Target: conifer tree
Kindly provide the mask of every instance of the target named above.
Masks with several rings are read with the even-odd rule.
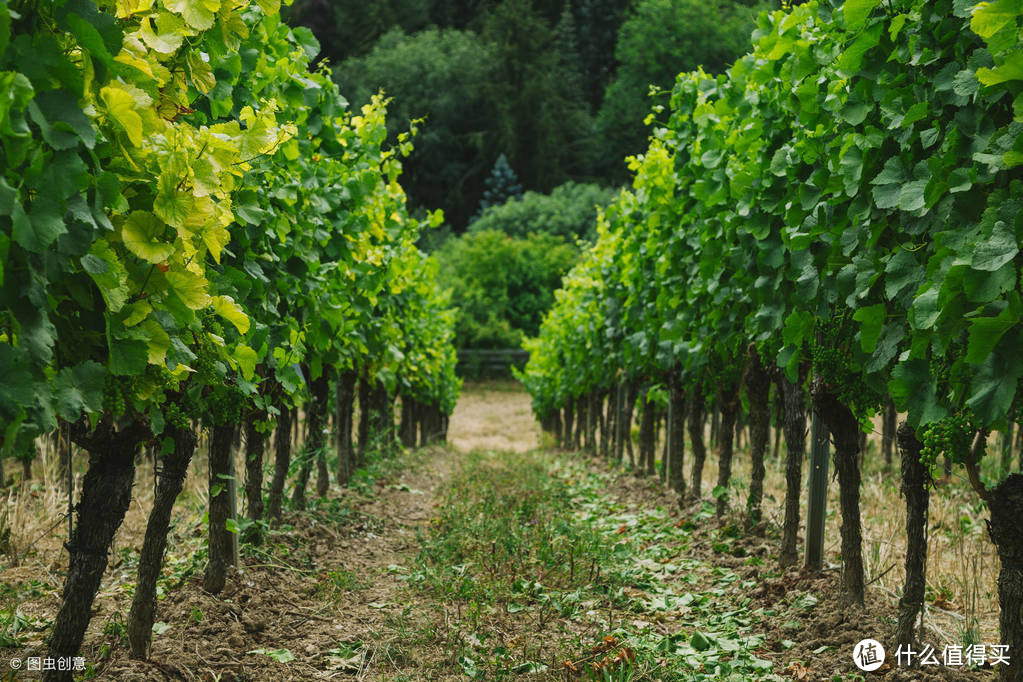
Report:
[[[471,222],[477,220],[487,208],[503,204],[512,199],[522,195],[523,189],[514,171],[508,162],[506,156],[502,153],[496,161],[490,175],[485,182],[485,189],[477,211]]]

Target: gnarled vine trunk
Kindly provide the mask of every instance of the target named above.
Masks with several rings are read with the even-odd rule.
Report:
[[[589,452],[594,455],[598,454],[598,443],[597,438],[602,416],[602,405],[599,390],[594,389],[589,393],[588,426],[587,443]]]
[[[340,373],[336,387],[336,420],[338,433],[337,452],[338,459],[336,476],[339,485],[343,486],[348,484],[355,469],[356,459],[353,437],[353,426],[355,395],[355,387],[358,377],[357,373],[353,370],[345,370]],[[413,442],[411,447],[415,447],[414,438],[415,423],[414,419],[411,427],[413,431]]]
[[[72,439],[89,453],[89,467],[83,481],[81,497],[76,509],[78,522],[66,547],[70,555],[68,572],[63,591],[61,606],[54,623],[48,648],[50,658],[75,657],[78,653],[92,614],[92,605],[108,561],[108,553],[113,537],[123,520],[130,503],[135,471],[135,459],[141,443],[148,435],[148,429],[136,421],[117,432],[111,423],[104,421],[88,434],[83,423],[75,424],[71,430]],[[48,682],[71,682],[72,674],[66,671],[44,671],[42,679]]]
[[[564,417],[563,421],[564,427],[564,432],[561,445],[566,449],[571,449],[573,437],[573,429],[575,416],[574,401],[568,398],[563,409]]]
[[[357,462],[358,468],[366,465],[368,452],[370,448],[370,424],[372,409],[371,405],[372,399],[372,387],[370,378],[365,374],[359,379],[358,400],[360,416],[358,427]]]
[[[669,403],[667,437],[668,451],[666,461],[668,468],[669,485],[679,496],[680,505],[685,497],[684,454],[684,437],[686,412],[685,397],[679,370],[677,368],[668,374]]]
[[[689,401],[688,430],[691,445],[693,452],[693,460],[691,468],[689,499],[697,500],[701,497],[703,467],[705,462],[707,451],[704,439],[705,408],[702,387],[696,385],[692,390],[692,394]]]
[[[843,579],[844,597],[850,604],[863,605],[865,593],[860,510],[860,472],[859,463],[860,431],[858,421],[849,408],[816,380],[813,389],[813,408],[830,431],[835,446],[834,459],[840,487],[839,501],[842,516],[841,533],[841,545],[843,564]]]
[[[800,501],[802,481],[802,465],[806,448],[806,413],[803,383],[806,377],[805,367],[801,372],[797,382],[793,382],[782,376],[778,383],[784,408],[784,430],[786,449],[785,471],[786,481],[783,534],[779,563],[784,567],[795,565],[798,560],[798,532],[800,520]]]
[[[649,386],[644,386],[642,393],[642,402],[640,422],[639,447],[640,461],[635,473],[639,475],[656,475],[655,465],[654,465],[656,445],[656,432],[655,428],[656,410],[655,405],[648,401]]]
[[[904,421],[898,428],[897,437],[901,458],[901,492],[905,496],[907,513],[906,520],[907,546],[905,561],[905,582],[900,602],[896,638],[898,644],[910,645],[914,639],[914,623],[924,605],[926,576],[925,571],[927,553],[926,530],[928,516],[930,475],[927,466],[920,461],[922,444],[916,437],[914,430]]]
[[[991,515],[988,525],[989,536],[996,547],[1001,561],[998,582],[1000,617],[1001,645],[1008,645],[1009,665],[999,665],[1000,681],[1005,682],[1023,682],[1023,661],[1020,657],[1023,650],[1023,524],[1019,523],[1023,516],[1023,474],[1011,474],[1000,484],[985,494]]]
[[[627,385],[625,411],[625,415],[623,427],[623,436],[630,466],[636,467],[635,454],[631,433],[634,412],[636,403],[639,396],[640,386],[637,381],[630,381]]]
[[[245,422],[246,462],[246,479],[245,483],[247,516],[254,521],[262,520],[264,512],[264,507],[262,491],[263,481],[263,467],[266,443],[266,435],[258,429],[257,422],[265,415],[253,413],[249,415]],[[250,535],[248,541],[258,541],[258,537]]]
[[[721,392],[720,411],[720,421],[718,427],[718,438],[719,470],[717,484],[718,493],[716,508],[716,515],[721,518],[727,509],[729,503],[727,490],[731,475],[733,455],[733,441],[735,433],[735,425],[740,408],[737,386],[729,386]]]
[[[231,454],[234,435],[234,425],[219,425],[212,428],[209,450],[209,490],[208,529],[208,560],[204,576],[203,589],[212,594],[218,594],[226,585],[226,568],[234,563],[233,535],[227,528],[227,522],[232,513],[229,487],[235,485],[235,481],[231,478]]]
[[[757,529],[761,524],[764,480],[766,473],[764,461],[769,439],[770,414],[769,405],[769,397],[771,382],[768,370],[764,367],[756,350],[751,348],[746,382],[747,394],[750,406],[750,446],[752,465],[752,473],[747,505],[747,513],[746,526],[747,530]]]
[[[293,410],[282,406],[279,416],[275,436],[275,460],[274,473],[268,499],[268,517],[278,522],[282,517],[282,508],[283,494],[287,476],[290,465],[292,440],[291,439]]]
[[[182,489],[197,441],[195,432],[190,428],[181,429],[170,427],[166,433],[173,441],[173,450],[162,459],[153,506],[148,520],[142,547],[140,551],[136,586],[127,622],[127,632],[132,658],[148,660],[157,603],[157,582],[163,562],[174,502]]]
[[[616,408],[615,401],[615,393],[611,390],[607,390],[602,393],[604,412],[604,416],[602,422],[600,454],[605,459],[610,459],[612,453],[614,438]]]
[[[302,465],[292,493],[292,502],[296,509],[306,509],[306,490],[314,461],[317,467],[317,496],[324,497],[329,489],[329,475],[327,471],[325,423],[327,414],[329,381],[324,371],[320,376],[310,382],[310,400],[306,407],[307,440],[302,457]]]
[[[886,468],[891,468],[892,464],[894,442],[896,437],[896,411],[892,398],[888,395],[886,402],[882,423],[882,436],[881,449],[884,457]]]
[[[575,430],[573,436],[573,449],[578,451],[583,449],[583,437],[588,417],[587,403],[584,395],[579,395],[576,399],[575,413],[576,417],[576,421]]]

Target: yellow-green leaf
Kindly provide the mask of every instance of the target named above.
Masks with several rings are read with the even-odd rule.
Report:
[[[213,26],[216,12],[220,7],[220,0],[162,0],[164,7],[173,12],[182,16],[187,24],[193,28],[203,31],[207,30]]]
[[[1015,22],[1020,12],[1020,0],[997,0],[993,2],[980,2],[975,6],[971,20],[971,29],[978,35],[985,39],[989,38],[1003,28]]]
[[[131,94],[123,89],[112,86],[103,87],[100,94],[110,116],[123,128],[129,139],[134,146],[140,146],[142,142],[143,130],[142,119],[134,109],[135,101]]]
[[[271,15],[278,13],[280,9],[280,0],[256,0],[258,5],[266,15]]]
[[[154,0],[117,0],[116,7],[116,16],[119,18],[125,18],[137,13],[148,11],[154,5]]]
[[[157,320],[153,318],[148,318],[142,327],[148,334],[147,344],[148,356],[149,364],[160,365],[165,364],[167,351],[170,346],[170,337]]]
[[[138,301],[129,305],[125,309],[127,315],[122,323],[126,327],[131,327],[146,319],[152,310],[152,306],[146,301]]]
[[[213,307],[216,313],[233,324],[237,328],[240,333],[245,334],[251,325],[249,319],[239,304],[238,304],[229,296],[215,296],[212,300]]]
[[[170,270],[165,276],[170,287],[186,306],[193,310],[198,310],[207,306],[209,302],[209,296],[207,290],[207,282],[202,276],[187,270]]]
[[[223,249],[230,241],[230,234],[228,230],[219,226],[205,230],[202,234],[203,240],[210,252],[216,262],[220,264],[220,256]]]
[[[208,94],[216,84],[216,81],[211,68],[209,64],[197,50],[187,52],[186,59],[192,83],[198,90],[204,94]]]
[[[255,350],[244,344],[238,344],[234,352],[233,356],[237,362],[240,370],[244,379],[249,380],[253,379],[255,367],[258,361],[258,356]]]
[[[187,32],[183,21],[175,15],[167,12],[160,12],[155,21],[155,31],[150,17],[146,17],[141,24],[141,36],[144,43],[154,51],[164,54],[172,54],[180,47]]]
[[[122,239],[127,249],[141,259],[153,264],[165,262],[174,252],[174,245],[160,239],[165,230],[165,224],[153,214],[143,211],[133,211],[122,227]]]
[[[89,251],[90,258],[83,257],[83,267],[96,283],[110,311],[116,313],[124,307],[129,295],[126,285],[128,278],[126,269],[106,240],[102,239],[93,243]]]
[[[851,31],[856,31],[863,27],[870,14],[878,4],[880,0],[846,0],[843,7],[843,11],[847,27]]]

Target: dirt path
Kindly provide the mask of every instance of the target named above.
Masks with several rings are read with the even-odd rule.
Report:
[[[201,500],[181,502],[166,565],[150,663],[129,660],[123,634],[134,570],[130,551],[113,561],[82,653],[100,680],[272,681],[325,679],[398,681],[488,679],[566,679],[573,665],[635,655],[636,679],[722,679],[720,664],[731,666],[734,679],[843,679],[851,672],[850,647],[862,637],[888,637],[892,606],[872,593],[869,610],[855,614],[837,605],[838,574],[780,573],[772,569],[776,540],[742,536],[734,525],[717,523],[706,504],[680,509],[677,500],[656,481],[636,478],[581,456],[535,452],[541,437],[529,411],[529,397],[515,384],[467,385],[450,425],[448,448],[432,447],[383,462],[302,514],[291,513],[260,547],[244,549],[244,570],[230,575],[226,591],[214,597],[201,591],[204,544]],[[990,679],[990,674],[940,670],[932,677],[888,667],[885,679]],[[59,594],[38,595],[39,613],[54,610]],[[2,649],[8,657],[39,654],[42,636],[25,651]],[[499,557],[498,546],[512,548]]]
[[[151,663],[128,661],[120,649],[96,679],[123,680],[292,680],[343,677],[378,680],[382,663],[394,655],[396,634],[389,624],[400,607],[406,567],[419,549],[415,534],[431,519],[437,489],[444,484],[455,454],[443,448],[431,448],[413,456],[407,470],[378,480],[368,489],[348,491],[305,519],[291,517],[294,527],[271,536],[266,554],[246,558],[246,569],[231,575],[226,590],[216,597],[203,593],[196,578],[171,591],[159,606],[158,619],[169,624],[168,630],[155,636]],[[93,651],[101,654],[103,642],[92,641]]]
[[[428,611],[430,606],[409,601],[405,578],[420,548],[417,536],[436,514],[437,496],[463,452],[472,449],[528,450],[538,445],[538,431],[529,412],[529,398],[517,384],[468,385],[451,420],[450,437],[453,448],[431,448],[409,456],[404,466],[388,469],[377,481],[341,492],[309,518],[291,517],[293,528],[271,536],[267,553],[246,559],[247,569],[232,575],[224,592],[216,597],[203,593],[196,578],[189,579],[160,602],[157,619],[169,627],[155,636],[151,663],[130,661],[120,644],[109,650],[111,638],[96,631],[87,643],[87,660],[99,662],[100,679],[119,680],[288,680],[344,678],[381,679],[386,671],[405,679],[416,679],[417,654],[405,636],[410,614]],[[109,610],[127,613],[126,598]]]
[[[530,397],[517,382],[491,382],[483,384],[467,384],[452,416],[449,428],[449,445],[464,452],[476,450],[491,450],[525,452],[540,446],[540,431],[531,411]]]

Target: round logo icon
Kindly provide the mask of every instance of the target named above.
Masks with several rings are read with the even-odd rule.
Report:
[[[882,666],[885,660],[885,651],[883,646],[877,641],[873,639],[864,639],[855,645],[852,656],[855,664],[860,670],[869,672],[876,670]]]

